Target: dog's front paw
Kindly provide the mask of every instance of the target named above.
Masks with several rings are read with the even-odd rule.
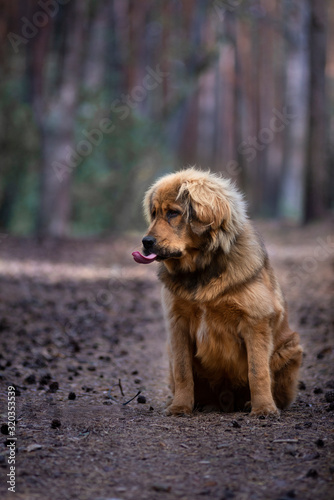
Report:
[[[266,416],[279,416],[280,413],[278,409],[274,403],[269,403],[271,404],[262,405],[254,407],[252,407],[252,411],[251,411],[250,415],[255,417]]]
[[[171,405],[167,407],[165,411],[165,415],[170,416],[183,416],[190,415],[192,412],[192,407],[185,405],[177,405],[171,404]]]

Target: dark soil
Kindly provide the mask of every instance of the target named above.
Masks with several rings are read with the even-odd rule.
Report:
[[[0,244],[0,387],[1,393],[0,498],[35,499],[125,500],[142,499],[222,499],[250,500],[273,499],[328,500],[334,498],[334,333],[333,301],[334,237],[329,223],[301,229],[260,224],[273,263],[289,304],[291,323],[300,333],[305,352],[297,401],[278,418],[255,419],[244,413],[196,412],[190,417],[166,417],[163,412],[168,393],[166,378],[165,333],[160,303],[160,286],[155,276],[156,264],[141,266],[132,262],[131,251],[139,248],[140,235],[100,241],[48,241],[42,245],[30,240],[2,238]],[[16,407],[15,494],[8,490],[11,453],[7,406],[8,386],[16,387]]]

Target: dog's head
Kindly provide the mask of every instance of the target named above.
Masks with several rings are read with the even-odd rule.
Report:
[[[134,251],[134,257],[137,262],[148,263],[157,260],[167,261],[173,259],[188,261],[200,254],[207,254],[219,248],[228,253],[236,237],[241,230],[246,219],[244,202],[241,195],[229,180],[208,173],[191,168],[160,178],[147,192],[144,199],[144,210],[147,221],[150,225],[147,233],[142,240],[143,246],[143,254]]]

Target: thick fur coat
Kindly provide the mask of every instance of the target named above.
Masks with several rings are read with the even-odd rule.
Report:
[[[143,255],[136,251],[138,262],[159,261],[159,277],[163,284],[162,297],[168,332],[168,349],[170,364],[170,383],[173,394],[173,399],[166,412],[173,415],[189,413],[198,405],[215,405],[226,411],[242,410],[248,404],[253,415],[278,414],[278,408],[287,408],[295,398],[302,353],[298,334],[289,329],[287,307],[263,243],[247,217],[243,197],[228,179],[191,168],[160,178],[146,193],[143,206],[150,227],[143,241]]]

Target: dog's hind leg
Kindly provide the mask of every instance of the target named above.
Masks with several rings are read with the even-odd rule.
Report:
[[[299,343],[299,336],[295,331],[286,343],[280,346],[273,354],[270,362],[270,366],[272,375],[272,387],[273,395],[276,405],[281,409],[288,407],[294,400],[296,396],[299,370],[302,362],[303,350]]]

